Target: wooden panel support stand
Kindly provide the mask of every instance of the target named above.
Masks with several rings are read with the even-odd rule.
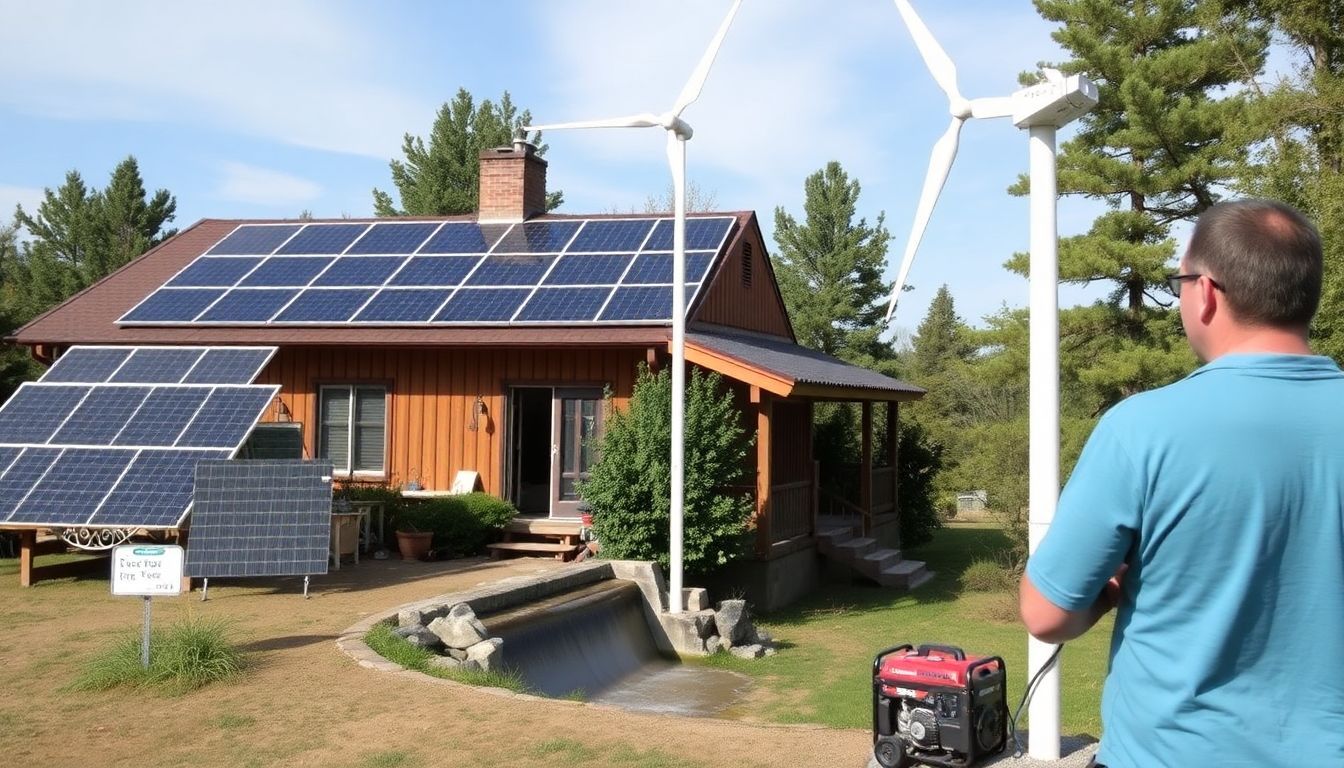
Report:
[[[19,569],[20,587],[30,587],[33,583],[33,565],[36,553],[36,530],[24,530],[18,532],[20,540]]]

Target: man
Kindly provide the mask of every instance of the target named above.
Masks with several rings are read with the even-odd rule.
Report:
[[[1103,735],[1096,763],[1111,768],[1271,766],[1344,766],[1344,397],[1344,375],[1332,360],[1312,355],[1306,339],[1322,286],[1322,248],[1316,229],[1295,209],[1267,200],[1217,204],[1201,216],[1178,272],[1169,278],[1189,343],[1205,365],[1178,383],[1130,398],[1114,407],[1098,422],[1060,498],[1057,515],[1021,579],[1020,608],[1029,633],[1057,644],[1081,635],[1113,607],[1118,607],[1102,704]]]

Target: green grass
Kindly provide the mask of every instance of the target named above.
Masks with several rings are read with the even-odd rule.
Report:
[[[257,723],[254,717],[229,713],[224,713],[215,717],[210,720],[210,724],[222,730],[229,730],[249,728]]]
[[[872,664],[875,654],[893,645],[934,643],[961,646],[968,654],[1003,656],[1009,673],[1010,710],[1016,710],[1025,682],[1027,636],[1017,619],[1015,588],[972,593],[962,587],[962,575],[976,560],[996,560],[1009,545],[1005,535],[993,526],[955,526],[940,530],[931,544],[908,552],[907,557],[925,561],[938,577],[910,594],[862,584],[830,586],[784,611],[758,617],[757,623],[782,647],[779,655],[748,661],[722,653],[699,662],[748,674],[771,694],[756,699],[774,702],[751,714],[786,723],[807,722],[839,727],[870,728]],[[1107,661],[1112,618],[1108,617],[1086,635],[1068,644],[1061,657],[1061,726],[1064,734],[1100,735],[1099,702]]]
[[[149,669],[141,666],[141,635],[138,631],[119,636],[106,648],[91,659],[71,687],[80,690],[102,690],[123,686],[136,688],[153,687],[168,693],[181,693],[238,675],[243,667],[243,656],[231,639],[227,626],[222,622],[188,618],[151,634]]]
[[[406,668],[418,671],[428,675],[476,686],[504,688],[516,692],[529,692],[521,676],[513,670],[476,670],[454,669],[430,666],[429,662],[437,654],[412,644],[395,633],[392,625],[385,623],[376,624],[363,638],[370,648],[383,657]]]
[[[366,755],[357,765],[361,768],[409,768],[420,765],[420,761],[409,753],[402,751],[385,751]]]

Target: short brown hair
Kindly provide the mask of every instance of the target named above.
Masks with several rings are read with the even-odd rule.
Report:
[[[1220,285],[1235,316],[1243,323],[1276,327],[1300,327],[1309,325],[1318,307],[1322,284],[1323,258],[1321,239],[1314,225],[1294,207],[1272,200],[1241,200],[1216,204],[1199,216],[1188,248],[1187,263],[1190,268],[1207,269]]]

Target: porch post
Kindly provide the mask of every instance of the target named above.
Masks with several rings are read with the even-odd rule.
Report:
[[[872,404],[869,400],[861,403],[862,423],[862,443],[860,465],[860,495],[859,503],[864,515],[863,523],[864,527],[863,533],[866,537],[872,533],[872,465],[873,441]]]
[[[765,558],[769,555],[772,539],[770,505],[770,493],[773,480],[771,462],[772,447],[771,434],[772,399],[768,393],[762,391],[754,385],[751,389],[751,400],[756,404],[757,424],[756,521],[757,531],[756,549],[758,557]]]
[[[898,430],[899,410],[899,405],[897,401],[887,401],[886,439],[887,443],[887,463],[891,470],[891,489],[892,509],[899,521],[903,513],[900,503],[899,494],[899,434]],[[900,547],[899,532],[900,528],[899,523],[896,527],[897,535],[897,546]]]

